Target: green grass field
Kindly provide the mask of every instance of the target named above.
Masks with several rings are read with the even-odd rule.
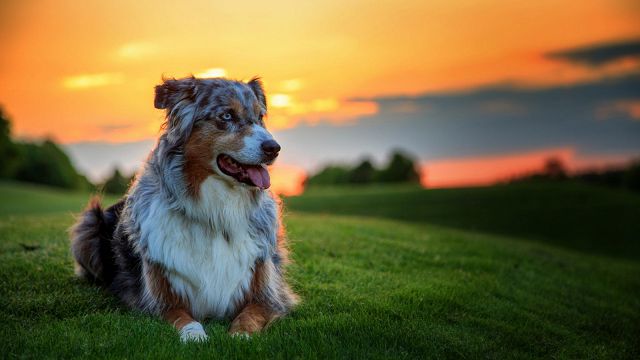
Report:
[[[368,216],[393,219],[418,223],[426,223],[464,230],[504,235],[549,243],[554,245],[593,253],[640,259],[640,194],[577,183],[528,183],[480,188],[425,190],[421,188],[408,186],[322,189],[308,191],[305,196],[288,199],[287,205],[292,210],[308,212]]]
[[[3,358],[217,358],[571,358],[640,358],[640,267],[637,242],[640,195],[566,184],[453,190],[423,190],[408,188],[329,189],[313,191],[303,197],[286,199],[286,224],[289,231],[295,264],[289,269],[293,285],[304,301],[290,316],[274,324],[269,330],[246,341],[226,335],[227,322],[206,321],[209,343],[181,345],[176,332],[161,320],[122,307],[108,294],[73,277],[66,230],[89,197],[85,194],[72,194],[31,186],[0,183],[0,346]]]

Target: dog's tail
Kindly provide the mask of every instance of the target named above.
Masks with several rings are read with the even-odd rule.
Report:
[[[103,211],[99,197],[93,197],[71,230],[71,249],[75,262],[75,274],[92,282],[107,286],[113,281],[115,264],[112,243],[113,234],[123,205],[123,201]]]

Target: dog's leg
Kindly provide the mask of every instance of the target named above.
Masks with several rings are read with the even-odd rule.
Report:
[[[175,327],[178,331],[183,342],[196,341],[206,341],[208,338],[201,324],[195,320],[189,310],[188,301],[177,295],[173,290],[170,283],[164,273],[164,268],[160,265],[144,261],[145,273],[145,281],[151,293],[157,302],[161,310],[162,317]]]
[[[176,308],[163,313],[163,317],[177,329],[180,334],[180,337],[183,342],[198,341],[206,341],[208,337],[200,323],[194,320],[187,310],[180,308]]]
[[[230,334],[235,335],[249,335],[261,330],[272,320],[277,316],[265,306],[262,304],[250,303],[244,307],[241,311],[235,318],[231,324],[229,331]]]
[[[233,335],[238,335],[242,334],[249,335],[261,330],[274,320],[286,314],[297,303],[297,298],[289,288],[282,276],[282,272],[278,270],[271,260],[257,262],[255,266],[253,277],[249,294],[245,300],[245,305],[234,319],[228,332]]]

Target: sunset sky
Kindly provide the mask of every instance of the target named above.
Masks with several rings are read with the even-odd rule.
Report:
[[[13,134],[28,139],[51,137],[64,145],[80,169],[96,181],[116,165],[128,171],[138,166],[156,139],[164,113],[153,108],[153,88],[163,76],[226,76],[242,80],[261,75],[269,95],[270,112],[267,122],[284,151],[271,173],[277,191],[295,192],[303,175],[327,163],[356,161],[368,156],[381,165],[391,150],[400,147],[418,158],[423,170],[425,186],[481,185],[536,169],[550,156],[560,156],[572,169],[620,163],[640,155],[640,3],[636,0],[542,1],[254,1],[232,2],[202,1],[169,2],[153,1],[0,1],[0,103],[13,121]]]

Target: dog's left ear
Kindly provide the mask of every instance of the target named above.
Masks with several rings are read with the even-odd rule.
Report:
[[[192,77],[191,78],[175,79],[163,79],[163,84],[155,86],[155,93],[154,106],[158,109],[171,109],[179,102],[186,99],[194,98],[196,86],[196,79]]]
[[[252,90],[265,109],[267,108],[266,99],[261,79],[258,77],[253,77],[247,84]]]

